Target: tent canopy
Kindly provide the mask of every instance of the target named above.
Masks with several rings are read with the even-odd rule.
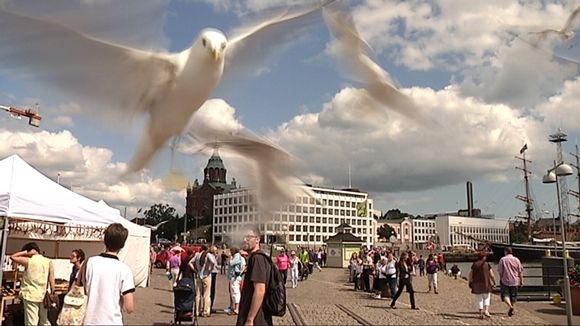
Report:
[[[119,255],[121,259],[130,266],[134,274],[136,285],[145,285],[148,276],[150,229],[135,224],[123,218],[118,210],[109,206],[103,201],[97,202],[69,190],[56,183],[32,167],[16,154],[0,161],[0,216],[75,225],[84,225],[98,227],[105,227],[113,223],[120,223],[129,230],[129,237],[125,246]]]

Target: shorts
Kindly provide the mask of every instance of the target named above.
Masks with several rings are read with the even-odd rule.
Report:
[[[505,301],[504,298],[509,297],[511,303],[517,302],[518,286],[509,286],[502,284],[501,285],[500,292],[502,301]]]

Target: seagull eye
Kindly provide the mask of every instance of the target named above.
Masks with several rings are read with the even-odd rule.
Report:
[[[221,48],[223,51],[226,47],[226,43],[222,43],[221,46]]]
[[[204,39],[206,38],[202,39],[202,43],[205,48],[206,46],[206,39]]]

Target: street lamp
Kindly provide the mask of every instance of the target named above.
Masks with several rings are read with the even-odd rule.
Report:
[[[568,274],[568,264],[566,254],[567,251],[566,246],[566,231],[564,224],[562,213],[559,184],[558,177],[572,175],[573,171],[570,166],[562,162],[558,164],[554,161],[554,167],[548,170],[545,176],[543,176],[542,183],[556,183],[558,206],[562,238],[562,253],[564,273],[565,306],[567,318],[567,325],[572,326],[572,312],[571,295],[570,282]]]

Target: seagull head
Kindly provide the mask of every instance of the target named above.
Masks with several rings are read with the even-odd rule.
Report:
[[[213,29],[205,29],[201,34],[198,41],[203,48],[207,51],[208,55],[216,62],[223,58],[223,53],[227,46],[227,40],[225,36],[221,31]]]

